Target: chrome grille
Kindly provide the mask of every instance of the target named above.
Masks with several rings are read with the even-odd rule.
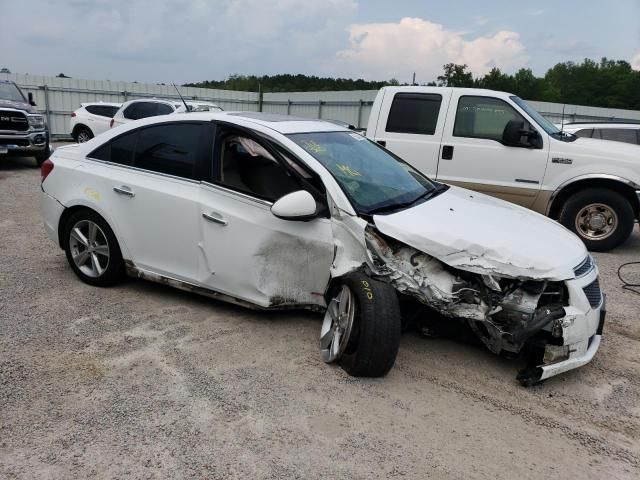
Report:
[[[589,254],[583,261],[583,262],[574,268],[574,272],[576,277],[579,277],[584,275],[590,271],[591,271],[593,267],[593,263],[592,258]]]
[[[26,117],[23,113],[15,111],[9,110],[0,110],[0,130],[19,131],[24,131],[28,130],[28,122]]]
[[[592,283],[583,288],[583,290],[588,300],[591,307],[595,308],[601,305],[602,299],[602,294],[599,283],[599,279],[595,279]]]

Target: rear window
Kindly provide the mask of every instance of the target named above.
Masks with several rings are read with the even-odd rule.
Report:
[[[408,93],[397,93],[394,97],[389,114],[386,127],[386,132],[434,135],[442,100],[442,96],[438,94]]]

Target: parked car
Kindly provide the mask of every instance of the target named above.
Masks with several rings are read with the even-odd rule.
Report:
[[[634,145],[640,145],[640,122],[634,123],[598,123],[590,122],[588,123],[566,123],[559,127],[565,132],[584,138],[591,138],[615,141],[633,144]]]
[[[121,106],[121,103],[98,102],[81,103],[80,108],[71,113],[70,124],[70,129],[71,135],[77,143],[83,143],[104,132],[109,130],[111,119]]]
[[[369,119],[367,137],[383,145],[423,173],[442,182],[467,188],[519,204],[557,220],[578,235],[590,250],[605,251],[620,245],[629,237],[640,214],[640,161],[638,147],[621,143],[604,142],[564,134],[523,100],[509,93],[488,90],[440,87],[383,87],[375,99]]]
[[[519,375],[526,385],[588,363],[600,345],[605,309],[596,266],[582,242],[558,223],[518,206],[474,192],[432,181],[391,153],[361,135],[331,123],[263,113],[198,113],[149,118],[108,132],[85,143],[60,148],[42,167],[42,213],[47,234],[65,251],[70,267],[83,282],[100,287],[117,283],[125,273],[257,309],[305,308],[325,311],[320,334],[320,353],[325,362],[339,362],[350,375],[383,376],[393,367],[399,345],[402,319],[399,298],[406,309],[433,321],[467,325],[492,352],[518,354],[526,347],[538,353],[533,366]]]
[[[0,79],[0,158],[7,156],[19,156],[34,157],[39,167],[49,156],[53,150],[49,142],[49,130],[45,117],[35,109],[36,105],[31,92],[25,95],[16,83]]]
[[[125,102],[114,115],[110,123],[110,127],[115,127],[131,121],[150,117],[170,114],[175,113],[184,113],[186,110],[184,105],[181,101],[165,100],[152,98],[150,99],[138,99]],[[221,111],[223,109],[213,103],[201,101],[190,101],[186,102],[190,112]]]

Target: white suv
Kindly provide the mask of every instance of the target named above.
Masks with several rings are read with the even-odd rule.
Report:
[[[129,101],[124,103],[113,116],[110,124],[112,128],[134,120],[157,116],[185,112],[185,106],[181,101],[157,99],[152,98],[150,99],[138,99]],[[223,111],[218,105],[208,102],[196,101],[186,101],[190,112]]]
[[[70,126],[71,135],[77,143],[83,143],[104,132],[109,130],[111,119],[121,106],[121,103],[98,102],[92,103],[82,103],[80,108],[71,113]]]
[[[586,138],[591,138],[615,141],[636,145],[640,145],[640,122],[636,123],[589,123],[567,123],[559,126],[564,132],[573,134],[579,137]]]
[[[517,206],[478,193],[432,181],[389,152],[363,136],[328,122],[251,112],[232,113],[197,113],[149,118],[113,130],[85,144],[61,147],[42,166],[41,205],[45,227],[50,237],[65,251],[70,267],[82,281],[98,287],[113,284],[127,274],[257,309],[305,309],[326,311],[318,342],[324,362],[338,362],[352,376],[382,376],[392,367],[398,350],[402,323],[399,297],[409,318],[470,328],[493,353],[532,351],[531,367],[520,373],[520,380],[527,385],[590,362],[600,343],[605,309],[596,267],[581,241],[558,223]]]

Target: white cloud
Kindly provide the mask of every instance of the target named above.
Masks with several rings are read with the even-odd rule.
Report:
[[[423,82],[434,80],[442,71],[442,65],[451,62],[468,65],[473,73],[477,75],[484,74],[495,66],[507,71],[512,71],[526,64],[529,58],[517,32],[501,31],[489,36],[482,36],[472,39],[466,39],[462,33],[445,29],[442,25],[419,18],[403,18],[397,23],[356,24],[349,27],[350,39],[349,48],[339,51],[330,68],[337,72],[374,79],[386,79],[394,77],[402,81],[408,81],[415,70],[419,81]]]
[[[636,70],[640,71],[640,52],[638,52],[632,57],[631,61],[631,65],[634,70]]]

